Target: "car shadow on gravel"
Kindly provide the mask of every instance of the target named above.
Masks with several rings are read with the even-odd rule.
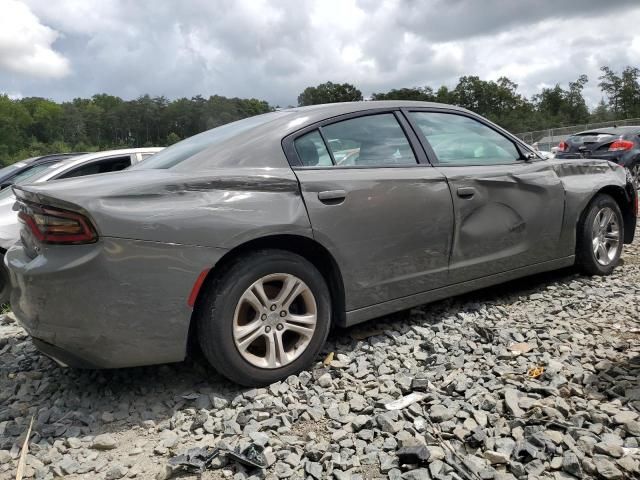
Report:
[[[431,303],[422,305],[414,308],[428,314],[426,315],[427,320],[421,319],[422,324],[430,318],[437,322],[440,314],[446,311],[450,313],[457,308],[462,311],[466,308],[479,304],[510,303],[516,301],[522,296],[537,292],[551,284],[561,282],[570,282],[580,276],[575,267],[569,267],[562,269],[538,274],[499,284]],[[373,334],[384,331],[392,323],[405,321],[414,309],[398,312],[347,328],[334,328],[329,337],[329,347],[334,342],[340,343],[341,337],[348,336],[359,338],[366,338],[368,334]],[[327,354],[330,350],[325,349]]]

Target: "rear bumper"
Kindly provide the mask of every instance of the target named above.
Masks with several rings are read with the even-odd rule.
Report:
[[[29,257],[20,243],[9,249],[4,258],[11,276],[11,306],[17,318],[34,340],[34,344],[44,353],[69,366],[97,368],[119,368],[184,360],[192,310],[187,303],[193,285],[202,270],[213,266],[225,251],[220,249],[110,238],[103,238],[97,243],[89,245],[47,246],[34,258]]]
[[[93,364],[89,361],[74,354],[44,341],[32,337],[32,341],[34,345],[39,351],[52,359],[62,367],[82,368],[93,369],[102,368],[99,366]]]

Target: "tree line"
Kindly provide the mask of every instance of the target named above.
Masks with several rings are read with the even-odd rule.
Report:
[[[12,99],[5,95],[0,95],[0,161],[7,164],[17,160],[48,153],[96,151],[113,148],[169,145],[200,132],[240,119],[273,110],[266,101],[252,99],[228,98],[221,96],[182,98],[171,101],[164,97],[151,97],[147,95],[128,101],[116,96],[98,93],[89,99],[81,98],[59,103],[39,97]]]
[[[47,153],[77,151],[91,151],[121,147],[168,145],[195,134],[239,119],[271,111],[279,107],[258,99],[229,98],[217,95],[206,98],[198,96],[173,100],[145,95],[131,101],[107,94],[97,94],[90,98],[79,98],[60,103],[37,97],[14,99],[0,94],[0,161],[5,164],[24,158]],[[428,86],[395,89],[371,94],[371,100],[421,100],[458,105],[484,116],[515,133],[559,126],[640,117],[640,69],[628,65],[619,73],[604,65],[597,84],[602,93],[602,101],[590,111],[582,93],[589,79],[583,74],[565,88],[558,84],[527,98],[518,92],[518,85],[504,76],[495,81],[481,79],[477,76],[461,76],[454,87],[442,86],[436,89]],[[364,100],[362,92],[353,84],[326,82],[320,85],[307,87],[298,97],[298,106],[324,103]]]

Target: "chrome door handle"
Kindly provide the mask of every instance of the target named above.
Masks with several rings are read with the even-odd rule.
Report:
[[[334,204],[337,203],[341,203],[345,199],[347,194],[345,190],[330,190],[328,191],[324,191],[318,192],[318,198],[321,202],[326,203],[330,203]]]
[[[468,199],[468,198],[472,198],[475,194],[476,190],[472,187],[461,187],[457,189],[457,193],[458,197]]]

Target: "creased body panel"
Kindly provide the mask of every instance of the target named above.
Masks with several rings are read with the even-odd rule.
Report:
[[[45,187],[29,186],[28,190],[37,196],[37,202],[75,210],[79,205],[95,223],[99,236],[126,238],[190,245],[230,248],[252,239],[273,234],[295,234],[311,237],[310,225],[300,194],[297,180],[290,167],[282,168],[238,169],[228,168],[204,172],[199,176],[165,170],[136,170],[59,182],[50,182]]]
[[[448,178],[455,211],[455,232],[451,256],[449,283],[453,284],[536,264],[565,256],[556,250],[561,233],[564,204],[564,189],[553,169],[544,161],[527,163],[521,162],[516,164],[454,167],[436,167]]]
[[[193,285],[204,266],[212,266],[225,252],[220,249],[175,245],[120,239],[104,239],[95,244],[64,246],[46,246],[36,258],[29,258],[20,244],[9,249],[5,260],[10,268],[13,287],[11,303],[16,316],[31,336],[72,353],[94,367],[111,368],[179,361],[184,359],[192,309],[186,304]]]
[[[549,161],[563,185],[566,192],[566,202],[563,232],[559,245],[562,251],[569,255],[575,251],[576,237],[576,226],[583,212],[591,200],[602,188],[614,186],[627,191],[627,175],[624,168],[605,160],[593,159],[571,159],[565,160],[558,159]]]

